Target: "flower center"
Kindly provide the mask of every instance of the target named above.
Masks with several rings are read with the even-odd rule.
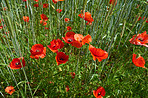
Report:
[[[100,95],[100,93],[97,94]]]
[[[68,39],[68,42],[72,42],[72,39]]]
[[[11,89],[8,91],[11,92],[13,90]]]
[[[16,63],[14,64],[16,65],[20,65],[20,63],[18,62]]]
[[[142,38],[138,38],[138,40],[143,41],[143,39]]]
[[[65,60],[62,58],[60,58],[60,60]]]
[[[36,50],[36,52],[41,52],[38,50]]]
[[[54,44],[53,48],[56,47]]]

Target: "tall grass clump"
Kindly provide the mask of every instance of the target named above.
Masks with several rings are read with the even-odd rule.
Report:
[[[33,97],[66,98],[96,98],[93,94],[94,90],[101,86],[105,89],[105,98],[146,98],[148,95],[148,85],[147,81],[148,71],[147,69],[148,65],[148,46],[141,44],[132,44],[128,41],[134,36],[144,32],[148,32],[148,2],[145,0],[117,0],[117,4],[109,4],[110,0],[66,0],[53,3],[53,0],[0,0],[0,97],[16,97],[29,98]],[[76,34],[81,34],[85,36],[89,34],[93,41],[84,45],[80,48],[74,47],[75,45],[66,43],[63,39],[67,32],[74,32]],[[41,56],[37,59],[31,57],[31,47],[37,44],[40,44],[46,47],[45,57]],[[108,54],[108,57],[99,62],[98,60],[94,60],[90,49],[90,45],[103,50]],[[64,44],[64,48],[59,48],[58,52],[53,53],[48,47],[53,39],[61,39]],[[133,54],[144,57],[145,64],[143,68],[136,65],[133,60]],[[69,56],[67,61],[58,65],[58,62],[56,58],[60,51]],[[10,67],[14,58],[21,58],[20,63],[21,67],[17,69],[13,69]],[[86,25],[87,23],[85,12],[89,12],[94,21],[90,22],[90,24]],[[15,90],[11,96],[4,90],[9,86],[13,86]],[[146,45],[148,42],[148,36],[143,39],[137,39],[141,41],[146,40]],[[42,19],[40,14],[45,14],[48,19]],[[77,15],[83,14],[85,17],[81,18]],[[66,26],[70,26],[72,29],[68,31]],[[29,17],[29,20],[22,18],[25,16]],[[23,57],[25,61],[25,66],[23,66]],[[43,8],[43,4],[47,4],[45,8]],[[59,13],[57,9],[63,9]],[[65,22],[65,18],[69,18],[69,20]],[[138,60],[134,61],[138,63]],[[133,38],[136,39],[136,36]]]

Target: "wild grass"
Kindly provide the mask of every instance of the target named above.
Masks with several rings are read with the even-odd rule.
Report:
[[[144,67],[148,67],[148,55],[147,48],[143,46],[135,45],[131,44],[129,40],[133,35],[141,33],[148,30],[148,25],[145,20],[138,21],[138,17],[148,17],[148,3],[146,3],[146,0],[118,0],[117,5],[110,5],[108,0],[66,0],[63,2],[59,2],[55,4],[50,0],[39,0],[39,7],[36,8],[34,7],[35,1],[31,0],[27,0],[27,2],[23,2],[22,0],[0,0],[0,19],[4,19],[0,24],[3,25],[3,29],[0,29],[0,96],[5,97],[31,97],[68,98],[88,98],[93,97],[93,90],[95,90],[100,86],[104,87],[106,92],[105,98],[146,98],[148,95],[148,82],[147,84],[148,76],[148,70],[138,67],[134,66],[132,62],[132,54],[135,53],[140,55],[145,58],[146,63]],[[94,61],[88,49],[89,45],[85,45],[79,49],[72,46],[64,42],[64,47],[60,51],[64,52],[69,55],[69,59],[67,63],[57,66],[55,59],[56,54],[51,52],[47,47],[46,57],[38,60],[30,58],[31,53],[30,52],[31,47],[35,44],[41,44],[45,47],[50,44],[51,41],[58,38],[62,40],[66,33],[66,26],[71,26],[73,32],[85,35],[89,34],[92,36],[92,40],[91,44],[96,47],[107,51],[109,55],[107,59],[103,60],[102,62]],[[9,64],[13,58],[18,58],[20,57],[24,57],[27,65],[23,68],[15,70],[10,69]],[[86,21],[77,16],[81,13],[81,10],[89,11],[92,15],[94,21],[91,26],[89,25],[85,25]],[[50,30],[45,30],[43,25],[39,23],[40,19],[40,14],[47,14],[48,19],[47,26]],[[15,87],[15,92],[11,96],[5,92],[5,88],[10,85]],[[23,22],[23,16],[29,16],[30,19],[29,22]],[[43,8],[42,5],[44,3],[49,3],[49,8]],[[75,72],[75,78],[71,78],[70,72]],[[63,18],[69,18],[71,22],[66,23]],[[62,13],[57,13],[55,9],[62,9]],[[69,90],[67,93],[65,89],[69,85]],[[2,9],[6,7],[6,11]],[[9,33],[7,34],[4,33],[9,31]],[[137,9],[137,5],[140,5]]]

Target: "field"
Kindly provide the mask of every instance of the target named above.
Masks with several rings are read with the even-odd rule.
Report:
[[[0,98],[12,98],[59,98],[109,98],[147,98],[148,94],[148,20],[148,0],[0,0]]]

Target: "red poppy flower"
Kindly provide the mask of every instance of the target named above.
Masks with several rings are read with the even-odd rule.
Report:
[[[105,92],[106,93],[104,88],[100,86],[100,87],[97,88],[97,90],[93,90],[93,95],[97,98],[104,98],[101,96],[105,96]]]
[[[75,33],[71,31],[70,31],[66,33],[65,37],[62,37],[63,40],[67,43],[71,44],[75,41],[74,37]]]
[[[43,8],[45,8],[49,7],[49,4],[43,4]]]
[[[69,86],[65,86],[67,87],[65,88],[67,93],[69,90]]]
[[[22,68],[22,64],[21,66],[22,63],[24,68],[25,64],[25,61],[23,57],[19,57],[21,58],[14,58],[10,64],[9,65],[10,68],[13,69],[18,69]],[[23,62],[20,61],[21,59],[22,61]]]
[[[108,57],[108,53],[105,51],[101,49],[93,47],[92,45],[89,45],[89,49],[91,53],[91,54],[93,57],[94,62],[97,58],[100,63],[102,60],[107,58]]]
[[[40,24],[43,24],[41,25],[46,26],[47,24],[47,22],[43,20],[40,20]]]
[[[141,18],[140,16],[138,19],[138,22]]]
[[[57,53],[59,48],[60,49],[64,47],[64,43],[59,39],[56,40],[56,39],[53,40],[49,43],[52,44],[47,46],[51,51],[55,53],[56,51]]]
[[[73,79],[75,76],[75,72],[70,72],[70,73]]]
[[[42,20],[47,21],[48,19],[46,15],[44,14],[42,14],[40,15]]]
[[[5,92],[6,92],[11,95],[12,95],[12,92],[13,94],[15,90],[13,86],[8,86],[5,88]]]
[[[56,9],[56,10],[59,14],[62,10],[63,9]]]
[[[90,41],[91,43],[92,39],[91,36],[88,34],[87,36],[83,37],[83,35],[79,34],[75,34],[74,37],[75,40],[73,41],[72,46],[74,46],[78,48],[82,47],[82,45],[85,45],[83,44],[88,43],[88,45]]]
[[[87,25],[90,24],[91,25],[94,20],[93,19],[91,16],[92,15],[88,12],[84,12],[86,13],[84,15],[82,10],[81,12],[82,13],[78,15],[78,16],[88,22]]]
[[[26,2],[28,0],[23,0],[21,1]]]
[[[0,26],[0,29],[4,28],[2,27],[4,26]]]
[[[65,1],[63,0],[52,0],[54,4],[55,2],[55,4],[60,1]]]
[[[44,46],[41,44],[37,44],[33,45],[30,51],[31,52],[31,56],[30,57],[34,59],[35,57],[35,59],[39,59],[40,58],[38,57],[43,58],[46,56],[46,47],[42,47]]]
[[[55,58],[58,66],[60,64],[65,64],[68,60],[69,56],[62,52],[58,52]]]
[[[37,2],[40,0],[33,0]]]
[[[82,40],[83,44],[87,43],[88,45],[91,41],[92,43],[92,39],[90,35],[89,34],[85,36]]]
[[[47,30],[49,30],[49,28],[47,27],[44,28]]]
[[[146,31],[145,31],[142,33],[137,35],[136,37],[136,35],[132,36],[134,37],[129,40],[131,44],[140,45],[144,45],[142,46],[148,47],[147,42],[148,44],[148,35]]]
[[[115,2],[115,6],[117,4],[117,0],[110,0],[110,2],[109,3],[113,5],[114,5]]]
[[[27,16],[23,16],[23,20],[26,22],[29,22],[29,17]]]
[[[64,21],[68,23],[70,20],[69,18],[65,18]]]
[[[132,62],[136,65],[134,66],[145,68],[147,68],[143,65],[145,65],[145,61],[143,57],[141,56],[139,56],[136,60],[136,54],[133,54]]]
[[[39,4],[34,4],[34,7],[39,7]]]
[[[66,27],[68,31],[73,29],[71,28],[73,27],[68,26]]]

